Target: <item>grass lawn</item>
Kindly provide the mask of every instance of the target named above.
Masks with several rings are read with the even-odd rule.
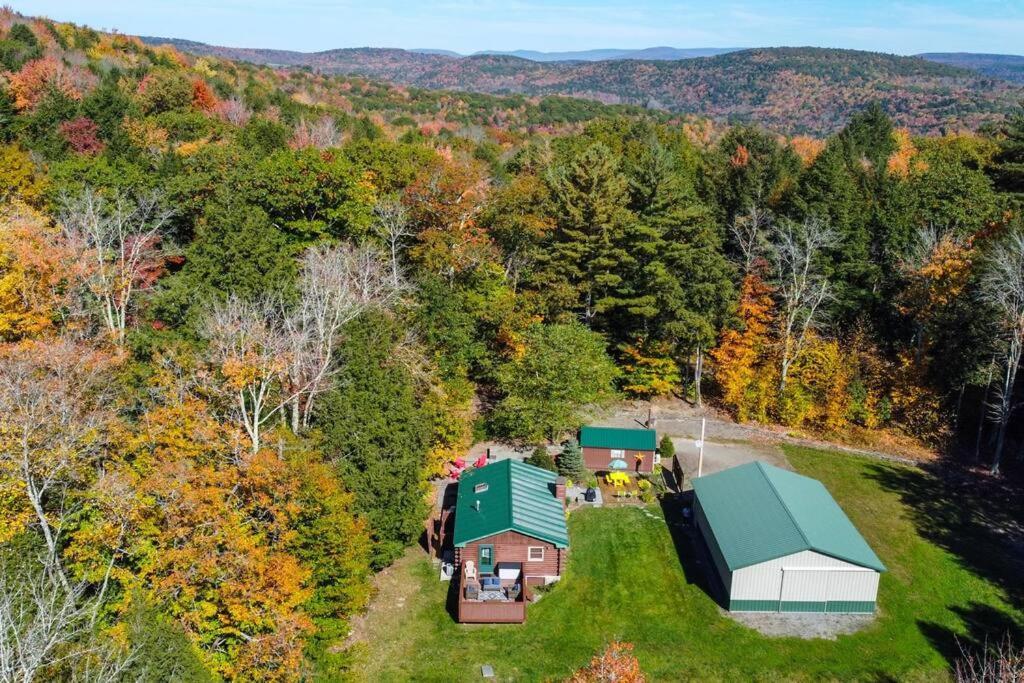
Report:
[[[853,456],[787,447],[787,456],[797,470],[823,481],[890,569],[881,579],[878,619],[864,631],[832,641],[766,638],[724,616],[702,588],[703,579],[693,574],[689,557],[681,557],[659,506],[647,508],[654,520],[640,508],[587,509],[570,516],[572,551],[566,576],[539,603],[530,606],[524,626],[463,626],[454,622],[445,607],[447,589],[428,560],[417,557],[395,568],[407,588],[402,608],[370,613],[355,652],[357,679],[372,681],[432,681],[479,680],[480,664],[493,664],[499,680],[542,680],[563,678],[583,664],[610,639],[629,640],[650,680],[943,680],[959,641],[970,644],[1015,628],[1022,616],[1001,586],[1015,585],[1020,569],[998,559],[998,538],[975,521],[972,508],[955,500],[937,501],[942,491],[924,472]],[[934,521],[943,519],[943,509],[952,528],[935,528]]]

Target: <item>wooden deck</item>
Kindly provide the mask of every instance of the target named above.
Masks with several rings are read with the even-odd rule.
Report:
[[[479,580],[472,582],[467,582],[464,567],[461,567],[458,576],[458,611],[457,618],[460,623],[524,623],[526,616],[526,604],[531,598],[530,590],[525,581],[520,564],[520,572],[517,579],[505,579],[500,582],[503,590],[508,588],[518,583],[520,587],[520,592],[516,599],[511,601],[475,600],[466,598],[466,589],[467,583],[474,583],[479,587]]]

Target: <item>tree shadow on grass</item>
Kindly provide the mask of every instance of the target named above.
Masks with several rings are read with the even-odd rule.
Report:
[[[980,656],[987,648],[997,646],[1007,640],[1018,646],[1024,642],[1024,628],[1019,620],[989,605],[972,601],[967,607],[956,606],[949,609],[959,616],[964,626],[964,633],[958,633],[944,625],[918,620],[918,627],[931,644],[947,661],[952,669],[956,663],[969,655]]]
[[[457,578],[453,578],[448,584],[448,588],[446,596],[446,611],[453,623],[458,623],[458,606],[460,586],[459,582]]]
[[[868,475],[886,490],[896,493],[907,507],[910,519],[922,537],[956,556],[965,569],[1002,589],[1011,605],[1019,609],[1024,606],[1024,528],[1024,498],[1022,488],[1010,480],[991,477],[952,466],[934,465],[926,468],[916,469],[879,463],[870,466]]]
[[[693,521],[684,517],[683,510],[693,505],[693,492],[689,491],[681,494],[670,494],[660,497],[659,502],[674,545],[686,582],[699,588],[720,606],[725,607],[727,603],[726,592],[715,570],[710,554]]]

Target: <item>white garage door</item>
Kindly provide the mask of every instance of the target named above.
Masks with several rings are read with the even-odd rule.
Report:
[[[829,570],[807,569],[792,569],[784,568],[781,595],[782,611],[825,611],[829,596],[829,588],[833,572]]]
[[[870,570],[857,568],[794,568],[784,567],[783,572],[780,599],[780,611],[806,612],[847,611],[870,611],[873,607],[877,585],[878,574]]]

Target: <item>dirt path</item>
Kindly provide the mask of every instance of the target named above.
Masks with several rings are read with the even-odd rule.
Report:
[[[340,647],[346,649],[358,643],[366,641],[369,634],[369,624],[376,622],[392,623],[401,620],[396,616],[403,611],[417,589],[417,582],[408,580],[410,565],[420,562],[427,556],[420,546],[415,545],[393,564],[375,575],[373,579],[374,595],[366,611],[352,619],[350,634]]]

